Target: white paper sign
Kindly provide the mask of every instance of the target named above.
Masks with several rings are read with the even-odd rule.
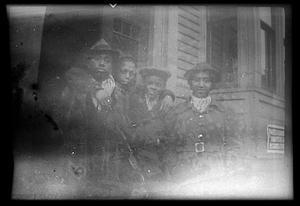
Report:
[[[267,128],[267,152],[270,153],[284,153],[284,127],[276,125],[268,125]]]

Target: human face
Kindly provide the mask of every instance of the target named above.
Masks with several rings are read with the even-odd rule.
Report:
[[[165,82],[162,78],[155,76],[149,76],[145,78],[145,82],[147,93],[149,96],[154,97],[158,96],[162,91],[165,87]]]
[[[129,60],[126,60],[121,63],[120,68],[118,75],[118,79],[120,84],[126,85],[131,82],[136,78],[136,67],[135,63]]]
[[[205,71],[201,71],[201,72],[195,74],[190,81],[190,87],[194,96],[199,98],[203,98],[207,97],[212,87],[212,82],[210,77],[209,72]]]
[[[101,54],[90,58],[91,67],[97,71],[107,71],[111,73],[112,69],[112,57],[110,55],[106,54]]]

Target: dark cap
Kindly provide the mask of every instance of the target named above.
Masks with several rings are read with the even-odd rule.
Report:
[[[152,67],[148,67],[143,69],[140,71],[140,73],[143,79],[147,77],[148,76],[156,76],[161,78],[165,80],[163,81],[167,81],[167,79],[171,77],[171,75],[168,71],[160,70]]]
[[[185,72],[184,77],[185,79],[189,80],[196,74],[202,71],[207,71],[211,73],[209,74],[211,74],[214,81],[216,80],[218,72],[215,68],[210,65],[210,64],[204,62],[202,63],[198,63],[191,69]]]
[[[98,55],[102,53],[106,53],[111,55],[113,57],[118,57],[119,55],[119,51],[112,49],[110,45],[102,38],[100,40],[95,43],[95,44],[85,51],[86,55]]]
[[[128,53],[123,53],[125,52],[120,51],[119,60],[119,62],[121,62],[125,60],[130,60],[134,62],[135,64],[137,62],[135,57],[132,55]]]

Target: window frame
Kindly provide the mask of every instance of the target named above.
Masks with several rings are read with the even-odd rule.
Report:
[[[113,20],[113,28],[112,26],[113,33],[115,33],[121,36],[129,39],[132,40],[137,41],[135,42],[139,43],[139,39],[138,37],[139,35],[141,30],[140,26],[137,25],[131,22],[126,20],[126,19],[119,17],[115,17]],[[130,34],[128,35],[123,32],[123,30],[124,24],[128,24],[130,28]],[[120,31],[115,30],[114,24],[115,26],[115,20],[119,20],[120,22]],[[133,32],[133,28],[135,28],[133,27],[138,28],[138,34],[136,35],[137,37],[134,37]]]
[[[266,90],[272,93],[276,93],[277,91],[277,86],[276,82],[277,78],[276,64],[275,60],[276,56],[275,33],[274,29],[262,20],[260,20],[260,26],[261,32],[263,29],[265,36],[265,44],[266,52],[265,56],[266,68],[266,77],[264,80],[264,75],[261,76],[261,87]],[[262,32],[261,35],[263,35]]]

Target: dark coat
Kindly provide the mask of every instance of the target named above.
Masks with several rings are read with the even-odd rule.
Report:
[[[162,93],[156,105],[149,111],[146,104],[145,93],[145,89],[142,87],[138,87],[132,92],[128,95],[127,100],[128,101],[126,106],[125,113],[122,124],[124,129],[128,135],[128,140],[134,151],[134,155],[135,155],[139,165],[145,173],[147,177],[152,178],[158,175],[162,174],[161,156],[161,152],[162,148],[160,142],[160,140],[165,138],[165,127],[164,118],[165,112],[162,111],[161,106],[161,102],[163,98],[167,95],[173,96],[173,93],[167,90]]]
[[[92,103],[91,95],[94,91],[96,84],[101,84],[102,81],[109,77],[104,72],[102,77],[96,77],[91,74],[87,68],[72,67],[61,76],[55,78],[46,83],[43,92],[41,104],[43,108],[52,118],[56,122],[64,140],[64,149],[68,155],[74,156],[74,154],[83,156],[92,154],[102,150],[103,142],[102,128],[97,123],[97,117],[95,113],[96,108]]]
[[[213,100],[204,113],[201,113],[196,110],[191,103],[190,98],[178,105],[166,115],[165,121],[169,132],[169,147],[168,152],[165,153],[165,160],[171,172],[175,175],[185,175],[190,176],[193,174],[200,174],[213,169],[219,170],[225,167],[227,163],[227,154],[231,154],[239,150],[240,146],[230,134],[230,129],[228,125],[227,111],[219,103]]]

